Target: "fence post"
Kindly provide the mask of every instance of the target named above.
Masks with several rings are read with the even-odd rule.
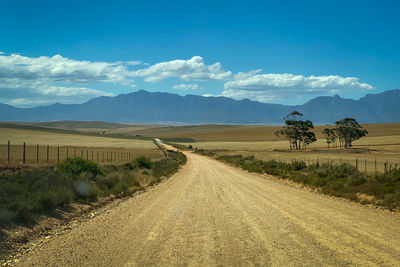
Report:
[[[112,151],[110,152],[111,156],[111,161],[110,159],[111,163],[113,161],[112,157],[113,159],[112,155],[113,157],[113,152]]]
[[[99,151],[97,151],[96,163],[97,162],[99,162]]]
[[[67,146],[66,151],[66,157],[68,160],[69,156],[69,149]]]
[[[93,156],[93,149],[92,152],[92,161],[94,161]]]
[[[375,169],[375,177],[377,174],[377,165],[376,156],[375,158],[375,163],[374,161]]]
[[[46,159],[48,165],[49,163],[49,145],[47,145],[46,154]]]
[[[76,158],[76,147],[74,150],[74,158]]]
[[[103,164],[104,162],[104,151],[102,151],[102,156],[103,154],[102,159]]]
[[[83,150],[81,148],[81,158],[83,158]]]
[[[358,171],[358,158],[356,156],[356,168]]]
[[[36,155],[36,162],[38,165],[39,161],[39,144],[37,144],[36,151],[37,152]]]
[[[86,158],[88,161],[88,149],[86,152]]]
[[[26,160],[26,145],[24,141],[23,146],[23,164],[25,164]]]
[[[58,145],[57,150],[57,164],[59,164],[59,161],[60,157],[59,159],[60,152],[59,154],[60,149]]]
[[[10,164],[10,139],[8,142],[8,164]]]

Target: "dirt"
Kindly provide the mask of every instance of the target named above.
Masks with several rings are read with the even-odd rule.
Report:
[[[30,252],[15,259],[13,263],[18,266],[161,266],[181,265],[190,266],[246,266],[250,265],[277,266],[314,266],[329,265],[333,266],[358,265],[400,266],[400,214],[381,210],[340,199],[330,197],[287,185],[273,179],[249,173],[205,157],[187,152],[188,163],[182,170],[166,181],[137,196],[124,201],[117,205],[61,234],[43,238],[40,244],[32,248]]]

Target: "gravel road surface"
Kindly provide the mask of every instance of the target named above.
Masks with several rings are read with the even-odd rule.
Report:
[[[18,265],[23,266],[183,266],[315,266],[327,265],[336,266],[361,265],[400,266],[400,215],[343,200],[325,196],[299,188],[289,186],[272,178],[262,177],[196,154],[187,153],[188,163],[174,176],[137,197],[132,198],[62,235],[52,237],[41,246],[21,258]]]

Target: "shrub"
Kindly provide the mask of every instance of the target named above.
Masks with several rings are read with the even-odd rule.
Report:
[[[14,173],[10,176],[0,175],[0,214],[10,214],[10,211],[16,218],[26,220],[30,219],[32,214],[36,213],[43,210],[49,210],[63,204],[68,203],[75,197],[75,194],[71,177],[61,173],[56,172],[50,168],[45,168],[41,169],[25,170]],[[0,216],[0,220],[5,219]]]
[[[98,175],[103,173],[98,164],[92,161],[81,158],[77,157],[79,158],[72,158],[66,159],[63,163],[58,166],[58,169],[62,172],[72,175],[78,175],[82,173],[88,173],[94,176]]]
[[[145,156],[140,156],[138,157],[133,161],[136,162],[139,167],[142,168],[151,169],[152,167],[152,163],[151,159]]]
[[[179,168],[179,164],[178,161],[171,159],[167,159],[163,159],[155,162],[154,161],[153,174],[156,178],[159,178],[163,176],[166,176],[172,173],[178,169]]]

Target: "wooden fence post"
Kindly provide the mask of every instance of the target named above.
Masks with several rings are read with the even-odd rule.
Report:
[[[112,163],[113,159],[113,152],[112,151],[110,152],[111,156],[111,160],[110,160]]]
[[[92,161],[94,161],[93,156],[93,149],[92,152]]]
[[[39,161],[39,144],[37,144],[36,149],[36,153],[37,151],[36,156],[36,162],[38,165]]]
[[[24,141],[23,146],[23,164],[25,164],[26,160],[26,145]]]
[[[49,164],[49,145],[47,145],[46,158],[47,164]]]
[[[356,156],[356,168],[358,171],[358,158]]]
[[[86,152],[86,158],[88,161],[88,149]]]
[[[377,174],[377,165],[376,156],[375,158],[374,166],[375,164],[374,168],[375,166],[375,177]]]
[[[76,147],[74,150],[74,158],[76,158]]]
[[[8,164],[10,164],[10,139],[8,142]]]
[[[83,150],[81,148],[81,158],[83,158]]]
[[[59,150],[60,152],[60,148],[58,145],[57,150],[57,164],[59,164],[60,156],[59,158],[60,155]]]
[[[96,163],[97,162],[99,162],[99,151],[97,151]]]
[[[68,160],[69,156],[69,149],[67,146],[66,151],[66,157]]]

